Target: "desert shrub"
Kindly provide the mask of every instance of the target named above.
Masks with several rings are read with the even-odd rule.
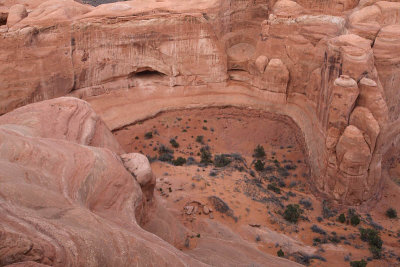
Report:
[[[277,187],[275,183],[271,183],[273,184],[268,184],[267,189],[272,191],[278,194],[281,194],[281,191],[279,187]]]
[[[202,135],[196,137],[196,142],[200,143],[201,144],[205,143],[204,142],[204,136],[200,136]]]
[[[286,187],[286,183],[282,180],[280,179],[276,182],[278,182],[278,186],[281,187]]]
[[[205,126],[203,126],[202,128],[203,130],[207,130],[209,129]]]
[[[279,166],[277,170],[279,174],[283,177],[287,177],[291,174],[287,171],[287,169],[280,167]]]
[[[172,139],[174,138],[170,139],[170,144],[173,146],[171,147],[178,148],[179,147],[179,143],[174,139]]]
[[[212,170],[209,172],[209,176],[213,177],[217,176],[218,173],[216,171]]]
[[[351,267],[365,267],[367,266],[367,262],[363,259],[360,261],[351,261],[350,264]]]
[[[256,158],[262,158],[266,156],[265,150],[264,150],[263,146],[259,145],[258,144],[254,150],[254,155],[252,155]]]
[[[367,229],[361,228],[359,229],[361,236],[361,240],[365,242],[368,242],[370,251],[375,259],[379,259],[381,257],[381,253],[383,242],[379,235],[378,231],[374,229]]]
[[[272,166],[266,166],[264,170],[268,172],[272,172],[274,169],[274,167]]]
[[[160,145],[158,149],[159,157],[157,158],[161,161],[166,162],[171,162],[173,159],[173,151],[167,147],[163,145]]]
[[[326,262],[326,260],[323,256],[316,254],[309,254],[302,252],[296,252],[292,254],[291,254],[294,258],[295,261],[303,265],[307,265],[308,266],[311,262],[312,259],[315,259]]]
[[[329,235],[328,239],[330,242],[335,243],[335,244],[340,243],[340,238],[335,234],[330,236]]]
[[[224,167],[230,164],[231,163],[231,159],[226,155],[224,154],[220,154],[222,155],[215,155],[214,158],[214,166],[217,167]]]
[[[380,259],[382,255],[381,252],[382,254],[382,249],[375,246],[370,246],[369,249],[374,259]]]
[[[397,211],[395,209],[391,208],[389,208],[386,212],[386,216],[389,218],[397,218]]]
[[[284,219],[288,221],[296,224],[302,212],[299,205],[295,204],[290,204],[288,205],[287,205],[285,210],[283,214]]]
[[[192,157],[188,157],[186,163],[188,164],[186,165],[191,165],[196,164],[196,160]]]
[[[351,225],[356,226],[360,223],[360,218],[357,214],[353,214],[350,218],[350,221]]]
[[[185,164],[186,164],[186,159],[182,157],[178,157],[177,159],[172,160],[172,164],[176,166],[181,166]]]
[[[284,166],[286,170],[294,170],[298,167],[294,164],[287,164]]]
[[[260,161],[262,160],[258,160],[254,163],[256,164],[254,165],[256,170],[260,172],[264,170],[264,164],[265,166],[264,162]]]
[[[323,200],[322,205],[322,212],[323,218],[329,218],[335,216],[337,213],[337,211],[329,207],[329,203],[325,200]]]
[[[325,233],[327,232],[318,226],[314,224],[314,225],[311,226],[311,230],[315,233],[318,233],[323,235],[327,234]]]
[[[300,198],[299,204],[301,204],[304,208],[310,210],[308,209],[312,209],[312,204],[311,200],[303,198],[301,200]]]
[[[200,160],[200,162],[204,164],[207,164],[212,163],[212,155],[210,151],[210,148],[207,146],[205,146],[200,149],[201,162]]]
[[[151,139],[153,137],[153,133],[151,132],[146,132],[144,136],[146,140],[147,139]]]
[[[346,219],[345,214],[341,213],[338,218],[338,221],[341,223],[345,223]]]
[[[277,251],[277,256],[280,257],[284,257],[284,253],[282,249],[281,249]]]

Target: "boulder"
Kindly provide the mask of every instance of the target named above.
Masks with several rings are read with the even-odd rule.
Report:
[[[356,82],[348,76],[342,75],[335,80],[333,85],[332,92],[332,98],[331,102],[329,106],[329,111],[328,124],[329,128],[334,127],[338,129],[341,133],[348,124],[350,114],[354,107],[357,98],[359,93],[359,90]]]
[[[271,59],[268,64],[265,70],[263,77],[264,77],[266,82],[265,86],[266,90],[273,92],[286,94],[287,87],[289,79],[289,72],[287,68],[284,64],[280,59]]]
[[[121,155],[121,158],[125,167],[136,179],[140,185],[143,192],[145,196],[147,201],[151,201],[153,199],[153,195],[156,182],[156,178],[152,171],[149,160],[145,155],[137,153],[129,153]]]
[[[364,138],[367,143],[369,146],[371,153],[374,151],[377,138],[380,132],[380,128],[378,122],[377,122],[372,114],[367,108],[363,107],[356,107],[353,111],[350,117],[349,123],[352,125],[356,126],[357,128],[363,132]]]

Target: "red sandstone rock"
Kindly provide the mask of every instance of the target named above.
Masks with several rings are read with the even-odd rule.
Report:
[[[374,151],[375,147],[376,140],[379,134],[380,130],[379,124],[378,123],[375,119],[371,112],[366,108],[362,107],[356,107],[353,111],[350,117],[349,123],[352,125],[356,126],[357,128],[363,132],[365,141],[366,141],[369,146],[371,153]]]
[[[16,259],[26,261],[37,260],[47,264],[63,260],[67,263],[85,265],[93,258],[93,265],[119,265],[130,261],[144,265],[149,262],[136,262],[135,253],[149,253],[155,257],[155,263],[198,264],[193,260],[136,226],[135,221],[141,222],[146,202],[141,195],[151,201],[154,187],[154,177],[144,156],[122,155],[127,172],[117,154],[124,153],[106,126],[85,102],[68,98],[46,101],[14,110],[23,105],[69,94],[90,100],[110,128],[115,129],[166,110],[229,105],[269,110],[291,116],[303,131],[309,152],[313,184],[330,198],[342,203],[353,205],[376,198],[382,189],[382,157],[391,158],[389,147],[398,147],[400,105],[398,92],[400,47],[399,2],[372,1],[338,0],[319,2],[302,0],[296,2],[285,0],[263,4],[246,1],[153,1],[123,2],[104,5],[95,8],[69,0],[46,1],[17,1],[5,0],[0,12],[0,27],[0,112],[1,136],[1,159],[0,178],[7,198],[15,200],[8,209],[17,211],[15,222],[7,222],[7,226],[20,229],[22,216],[42,228],[6,232],[3,236]],[[148,228],[172,243],[179,243],[184,231],[178,226],[171,228],[170,215],[159,206],[152,207],[163,216],[149,219]],[[108,245],[104,249],[108,255],[117,255],[115,260],[103,257],[104,240],[111,240],[120,246],[121,250]],[[178,233],[179,238],[166,234],[169,228]],[[153,241],[159,250],[147,249]],[[92,243],[86,244],[78,238],[82,236]],[[35,249],[27,254],[26,248],[33,245]],[[55,202],[54,207],[45,206],[48,201]],[[71,242],[75,244],[71,250],[65,246]],[[48,233],[41,233],[43,227],[50,229]],[[6,254],[1,260],[11,262]],[[119,178],[109,182],[110,176]],[[93,229],[84,228],[93,223]],[[118,236],[127,236],[125,242]],[[126,248],[127,254],[118,254]]]
[[[332,99],[330,104],[329,115],[328,123],[329,127],[333,127],[337,128],[341,132],[343,132],[344,128],[348,125],[350,114],[354,107],[357,98],[359,93],[359,90],[356,82],[352,79],[347,76],[342,75],[342,76],[334,81],[334,85],[332,91]]]
[[[399,67],[400,59],[400,25],[397,24],[383,27],[379,32],[376,38],[373,50],[377,69],[380,81],[381,81],[385,96],[389,113],[389,120],[393,121],[399,118],[400,111],[399,106],[400,96],[398,93],[398,85],[400,81],[400,71]]]
[[[136,223],[143,215],[143,206],[142,191],[139,184],[125,168],[116,154],[105,148],[99,148],[77,144],[75,140],[67,141],[64,136],[50,135],[46,132],[41,136],[40,124],[32,125],[31,131],[26,131],[26,126],[18,124],[5,124],[2,120],[0,127],[0,185],[1,196],[0,201],[2,209],[0,236],[3,245],[7,244],[7,250],[0,250],[0,261],[3,265],[33,260],[39,263],[55,265],[123,265],[127,262],[143,265],[151,264],[202,265],[153,235],[141,229]],[[79,105],[83,102],[79,100],[61,99],[35,104],[42,107],[46,105],[61,107],[74,101]],[[30,105],[14,112],[21,120],[24,111],[29,113]],[[58,116],[62,118],[64,112],[70,114],[67,110],[58,112]],[[149,257],[137,257],[138,253],[149,255]],[[71,121],[72,125],[77,117],[73,117]],[[57,119],[52,117],[53,122]]]
[[[93,110],[87,102],[74,98],[66,97],[45,101],[32,105],[28,105],[15,110],[0,117],[0,123],[7,127],[17,127],[23,132],[28,135],[38,137],[62,139],[84,145],[107,148],[119,154],[123,153],[122,148],[114,138],[112,134],[105,124]]]
[[[151,201],[153,198],[154,189],[156,182],[155,176],[154,176],[149,162],[146,156],[138,153],[131,153],[127,154],[120,155],[124,165],[128,171],[132,173],[140,185],[145,196],[147,201]]]
[[[9,11],[7,19],[7,26],[10,27],[11,27],[23,19],[28,16],[28,14],[24,5],[18,4],[16,4],[9,9]]]
[[[271,59],[268,64],[265,70],[264,75],[266,83],[266,89],[269,91],[286,94],[287,86],[289,79],[289,72],[286,67],[280,59]]]

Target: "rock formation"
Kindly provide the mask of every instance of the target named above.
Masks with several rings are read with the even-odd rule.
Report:
[[[334,146],[349,124],[350,115],[356,106],[362,106],[369,110],[381,129],[388,123],[397,119],[399,105],[396,83],[400,71],[396,71],[399,33],[397,13],[400,4],[395,2],[376,2],[357,5],[357,1],[331,2],[323,7],[310,6],[308,2],[284,0],[275,2],[248,4],[244,12],[238,3],[229,6],[229,1],[202,3],[194,2],[197,9],[193,12],[190,3],[158,2],[134,4],[130,2],[104,5],[95,8],[69,0],[59,0],[13,5],[7,2],[2,9],[7,16],[6,25],[2,26],[1,53],[1,113],[5,113],[21,105],[68,94],[89,100],[113,130],[168,108],[182,108],[195,104],[205,106],[212,104],[199,99],[192,103],[189,96],[223,94],[235,95],[243,92],[252,99],[267,103],[279,103],[288,107],[295,104],[308,114],[310,109],[315,109],[317,116],[307,115],[306,119],[318,128],[320,143],[326,142],[327,148],[314,148],[309,143],[310,159],[324,157],[326,161],[313,168],[313,178],[321,191],[342,202],[355,204],[373,198],[379,191],[380,174],[369,178],[372,184],[365,183],[366,196],[349,202],[344,195],[335,193],[336,174],[329,169],[338,167]],[[139,106],[156,96],[161,102],[151,110]],[[110,92],[123,97],[112,105],[100,100],[108,97]],[[244,105],[251,106],[254,100],[231,100],[221,104]],[[177,106],[168,106],[162,99],[177,98]],[[140,117],[130,116],[132,109],[140,110]],[[177,14],[168,17],[167,12]],[[178,101],[184,95],[185,101]],[[346,14],[340,15],[346,9]]]
[[[126,154],[110,132],[169,110],[232,106],[262,110],[291,117],[304,134],[311,171],[310,183],[320,195],[341,204],[358,205],[380,198],[387,168],[397,169],[399,163],[395,159],[400,152],[400,16],[400,3],[395,1],[330,0],[319,2],[302,0],[252,1],[215,0],[163,1],[129,1],[106,4],[95,7],[70,0],[45,0],[19,1],[7,0],[0,4],[0,208],[5,216],[1,216],[0,237],[10,248],[10,254],[1,254],[0,264],[32,261],[55,265],[122,266],[129,264],[161,266],[167,264],[196,266],[203,264],[141,228],[137,224],[151,220],[150,211],[158,208],[152,196],[156,181],[146,157],[139,154]],[[148,258],[136,257],[138,253],[147,254]],[[288,264],[275,259],[277,264]]]
[[[139,224],[150,222],[146,228],[157,232],[153,227],[165,226],[162,231],[168,234],[170,230],[183,231],[172,216],[166,212],[158,211],[155,219],[152,210],[159,205],[153,196],[155,181],[148,159],[143,155],[135,153],[118,155],[123,152],[111,133],[86,102],[75,98],[62,97],[25,106],[0,117],[0,209],[2,215],[0,219],[0,262],[2,266],[19,262],[25,266],[42,266],[46,265],[63,266],[130,266],[134,264],[141,266],[155,265],[184,266],[208,266],[195,258],[207,260],[196,254],[189,256],[152,234],[142,229]],[[274,266],[293,266],[292,262],[263,254],[250,247],[245,247],[247,254],[231,263],[267,260]],[[221,255],[233,250],[228,242],[224,250],[220,251]],[[257,255],[258,259],[251,259],[252,255]],[[207,243],[205,249],[213,247]],[[222,262],[213,262],[219,266]]]

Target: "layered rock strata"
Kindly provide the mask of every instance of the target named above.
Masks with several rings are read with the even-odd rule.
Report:
[[[392,137],[384,141],[394,147],[398,146],[397,131],[389,133],[398,122],[399,101],[397,91],[398,69],[399,3],[379,1],[329,1],[322,6],[312,6],[306,1],[283,0],[270,2],[222,1],[176,3],[172,1],[158,2],[122,2],[93,7],[68,0],[57,0],[25,5],[27,16],[22,8],[6,3],[2,8],[3,14],[10,17],[1,28],[0,113],[6,113],[21,105],[64,95],[70,95],[87,99],[112,130],[153,115],[163,110],[230,105],[263,109],[291,116],[303,131],[308,148],[312,171],[312,184],[330,198],[346,204],[359,204],[379,196],[382,181],[381,160],[388,148],[379,136]],[[359,147],[350,145],[353,139],[360,143]]]

